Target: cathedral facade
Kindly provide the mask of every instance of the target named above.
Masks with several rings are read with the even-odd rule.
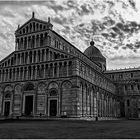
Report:
[[[119,80],[116,82],[111,76],[117,73],[117,72],[106,71],[106,59],[94,45],[93,41],[90,42],[90,46],[83,53],[74,46],[53,30],[53,26],[48,17],[48,21],[43,21],[35,18],[33,12],[32,18],[29,20],[15,31],[15,51],[2,60],[0,62],[0,116],[3,117],[35,117],[63,117],[86,118],[94,118],[105,119],[118,118],[130,115],[129,111],[128,102],[129,97],[127,96],[122,88],[125,84]]]

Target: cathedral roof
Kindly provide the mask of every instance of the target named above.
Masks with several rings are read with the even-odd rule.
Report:
[[[92,60],[94,60],[94,58],[102,58],[100,59],[105,60],[105,58],[101,53],[99,49],[94,46],[94,41],[92,41],[91,40],[90,45],[84,52],[84,54]]]
[[[117,73],[121,72],[125,72],[138,71],[140,70],[140,67],[136,67],[132,68],[128,68],[120,69],[122,68],[118,69],[107,70],[105,73],[115,73],[119,72]]]

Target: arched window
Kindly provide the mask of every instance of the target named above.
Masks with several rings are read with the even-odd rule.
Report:
[[[28,25],[26,28],[26,33],[28,33]]]
[[[131,86],[131,90],[134,90],[134,86],[132,84]]]
[[[133,73],[131,73],[131,79],[133,77]]]
[[[50,96],[57,96],[57,91],[54,89],[53,88],[50,92]]]
[[[140,90],[140,85],[137,85],[138,90]]]
[[[39,27],[38,23],[37,22],[36,27],[37,31]]]
[[[29,91],[34,90],[34,85],[32,84],[27,84],[24,89],[24,91]]]
[[[25,29],[23,29],[23,33],[25,33]]]
[[[40,23],[40,30],[42,30],[42,25]]]
[[[35,31],[35,22],[33,22],[33,31]]]
[[[127,106],[130,106],[130,103],[128,98],[127,102]]]
[[[5,96],[6,100],[7,99],[11,98],[11,94],[9,93],[8,92]]]

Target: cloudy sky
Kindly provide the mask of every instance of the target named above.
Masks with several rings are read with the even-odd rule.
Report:
[[[18,24],[22,25],[25,22],[31,18],[32,11],[36,12],[35,13],[35,17],[47,21],[47,17],[51,17],[51,21],[54,25],[53,29],[74,45],[83,52],[89,45],[90,40],[93,39],[95,42],[96,47],[100,49],[102,53],[107,59],[107,69],[112,69],[135,67],[140,67],[140,0],[58,0],[36,1],[8,1],[0,1],[0,60],[2,59],[13,51],[15,47],[14,40],[14,33],[17,28]]]

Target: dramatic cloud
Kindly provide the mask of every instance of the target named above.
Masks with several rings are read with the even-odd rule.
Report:
[[[98,47],[107,59],[107,65],[109,69],[112,68],[124,67],[135,66],[139,66],[140,52],[140,16],[140,0],[64,0],[32,1],[12,1],[0,1],[0,33],[0,59],[2,59],[13,51],[14,51],[14,33],[17,28],[19,24],[21,25],[31,18],[32,11],[35,11],[35,17],[46,21],[49,15],[54,26],[54,30],[64,37],[83,52],[89,45],[92,38],[95,42],[96,47]]]

